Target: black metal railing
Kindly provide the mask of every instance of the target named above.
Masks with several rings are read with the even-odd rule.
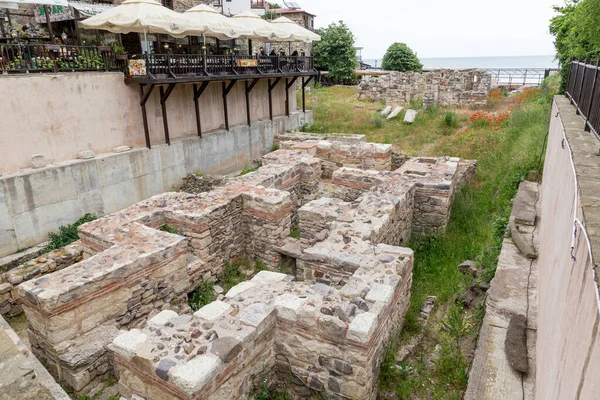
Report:
[[[591,131],[600,138],[600,67],[600,60],[597,60],[593,65],[589,59],[586,60],[572,60],[569,69],[569,74],[566,94],[577,108],[579,114],[583,116],[586,122],[586,130]]]
[[[100,46],[82,46],[35,44],[0,44],[0,72],[5,73],[61,72],[66,71],[111,71],[123,69],[123,65],[119,65],[118,61],[110,47]]]
[[[248,56],[185,54],[143,54],[139,55],[130,55],[129,60],[145,60],[146,74],[158,78],[193,76],[215,76],[262,75],[267,74],[312,72],[314,68],[313,58],[301,56]]]

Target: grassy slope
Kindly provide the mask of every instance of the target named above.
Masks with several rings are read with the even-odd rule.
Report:
[[[337,132],[366,134],[369,141],[391,143],[408,155],[446,155],[478,160],[476,180],[457,194],[446,235],[425,239],[414,239],[409,246],[415,250],[414,277],[410,307],[402,336],[391,344],[380,375],[382,390],[395,392],[398,398],[433,398],[460,399],[467,382],[467,364],[462,356],[456,335],[447,329],[439,331],[432,340],[440,344],[436,363],[428,363],[423,359],[411,365],[396,366],[394,359],[398,344],[421,329],[417,321],[421,305],[428,295],[439,296],[438,304],[446,305],[455,319],[446,316],[447,325],[457,325],[466,331],[478,329],[482,315],[478,312],[468,321],[460,315],[460,309],[454,303],[455,295],[463,291],[471,281],[457,270],[457,264],[468,259],[476,259],[482,263],[488,280],[493,277],[503,234],[510,211],[510,201],[514,195],[518,184],[528,170],[537,169],[549,121],[551,96],[549,88],[523,99],[517,104],[514,98],[504,98],[493,108],[495,112],[511,111],[510,119],[496,126],[476,126],[468,119],[473,110],[455,110],[458,114],[458,128],[448,128],[443,122],[447,110],[422,111],[414,125],[403,125],[400,119],[380,125],[373,116],[384,104],[360,102],[356,99],[356,89],[347,86],[313,90],[308,102],[315,113],[315,124],[307,129],[316,132]]]

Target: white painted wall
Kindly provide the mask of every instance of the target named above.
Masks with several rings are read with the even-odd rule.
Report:
[[[265,15],[264,9],[251,9],[251,0],[222,0],[223,8],[222,12],[226,15],[233,15],[238,14],[245,11],[251,11],[259,15]]]

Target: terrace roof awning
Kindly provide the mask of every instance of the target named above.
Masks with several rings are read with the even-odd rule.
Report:
[[[6,1],[0,0],[0,8],[10,8],[4,5],[7,4],[13,4],[11,5],[18,4],[16,5],[23,4],[47,5],[63,6],[67,6],[69,5],[67,0],[14,0]]]
[[[68,5],[79,11],[80,15],[86,17],[91,17],[97,14],[99,14],[112,8],[114,8],[114,6],[110,4],[96,4],[86,3],[74,1],[68,1]]]
[[[17,10],[18,8],[18,4],[14,2],[4,2],[0,1],[0,8],[2,8],[10,10]]]
[[[314,41],[320,41],[321,37],[317,34],[295,23],[291,20],[285,17],[280,17],[271,22],[271,23],[276,25],[279,28],[287,32],[291,35],[290,41],[296,41],[301,42],[310,43]]]

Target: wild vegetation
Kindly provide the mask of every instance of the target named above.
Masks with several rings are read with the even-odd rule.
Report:
[[[313,44],[312,54],[314,58],[316,68],[323,71],[328,71],[327,77],[329,81],[342,84],[353,84],[356,80],[355,69],[359,66],[356,57],[355,42],[354,35],[342,20],[338,23],[332,23],[328,27],[319,29],[316,31],[321,37],[321,41],[315,42]]]
[[[90,222],[98,218],[94,215],[90,214],[86,214],[75,222],[71,224],[64,226],[60,226],[58,232],[52,232],[48,234],[50,242],[44,251],[48,252],[57,249],[59,249],[72,243],[79,239],[77,228],[81,225],[85,223]]]
[[[567,0],[564,6],[555,6],[554,9],[559,13],[551,20],[550,27],[550,31],[555,37],[555,45],[557,53],[557,57],[560,62],[561,68],[561,91],[565,91],[568,74],[568,69],[571,57],[596,59],[600,58],[600,36],[598,33],[598,27],[600,23],[600,0]]]
[[[395,120],[375,124],[373,116],[384,104],[357,101],[356,88],[336,87],[314,90],[308,98],[315,115],[315,122],[306,131],[365,134],[369,141],[390,143],[407,155],[455,156],[478,161],[476,179],[457,193],[446,234],[424,238],[413,238],[409,246],[416,252],[411,302],[402,333],[392,340],[380,373],[381,394],[386,398],[411,399],[461,399],[466,388],[470,355],[483,315],[481,303],[472,309],[465,309],[457,298],[468,288],[473,279],[462,274],[456,267],[465,260],[475,260],[483,270],[482,280],[489,281],[493,278],[513,198],[519,183],[530,169],[540,169],[545,138],[548,128],[552,95],[557,90],[558,80],[554,78],[539,89],[530,89],[509,97],[503,96],[480,109],[442,109],[434,106],[420,112],[413,125],[402,124],[402,114]],[[423,335],[423,343],[409,361],[398,363],[397,358],[398,348],[419,333]],[[429,324],[424,329],[419,320],[420,309],[427,296],[437,296],[436,310]]]

